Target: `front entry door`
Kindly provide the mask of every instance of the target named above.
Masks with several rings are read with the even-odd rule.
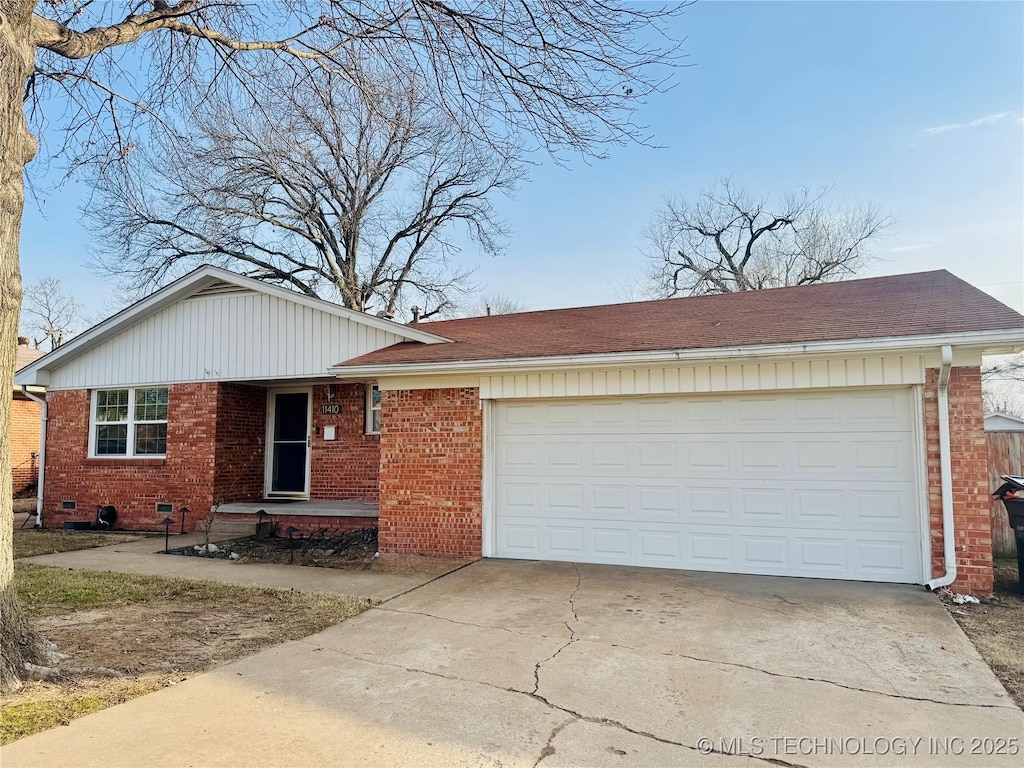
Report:
[[[310,391],[271,391],[269,436],[271,445],[268,454],[268,476],[270,480],[267,490],[269,496],[309,496],[310,440]]]

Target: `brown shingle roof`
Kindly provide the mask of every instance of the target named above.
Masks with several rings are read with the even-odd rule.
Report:
[[[719,295],[534,312],[421,323],[420,328],[455,341],[441,344],[401,343],[343,362],[339,366],[486,360],[569,355],[692,349],[1019,329],[1024,340],[1024,316],[948,272],[939,271]]]
[[[19,344],[17,348],[16,355],[15,369],[19,370],[25,366],[46,354],[45,350],[36,349],[26,345]]]

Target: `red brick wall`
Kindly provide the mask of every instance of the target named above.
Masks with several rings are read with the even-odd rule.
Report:
[[[365,384],[338,384],[313,387],[312,416],[313,428],[311,462],[311,498],[374,501],[378,500],[378,474],[380,462],[380,436],[365,434]],[[336,441],[324,441],[323,428],[329,425],[336,426]],[[341,411],[336,414],[322,414],[323,406],[338,406]]]
[[[309,515],[274,515],[274,505],[269,505],[265,508],[269,514],[262,520],[273,527],[273,535],[283,538],[287,538],[286,528],[291,527],[298,529],[293,535],[298,537],[307,536],[314,532],[323,530],[329,535],[345,532],[377,527],[377,519],[373,517],[352,517]],[[241,521],[255,523],[260,522],[260,515],[231,513],[217,518],[229,522]]]
[[[168,412],[168,443],[166,459],[87,459],[90,398],[88,390],[54,391],[48,393],[47,461],[44,493],[43,522],[46,527],[60,528],[66,520],[94,521],[96,505],[114,505],[118,513],[117,526],[123,528],[161,530],[160,520],[165,516],[156,514],[156,502],[174,504],[173,520],[178,521],[178,509],[185,505],[193,511],[187,520],[189,530],[194,529],[196,518],[210,508],[214,478],[214,450],[216,427],[217,383],[199,383],[170,386]],[[60,510],[63,499],[77,501],[77,510],[71,513]]]
[[[979,595],[990,594],[993,583],[991,521],[989,511],[987,450],[984,428],[980,369],[976,367],[957,367],[952,369],[948,395],[949,407],[954,519],[958,576],[952,587],[955,591]],[[931,537],[933,577],[944,574],[937,389],[938,369],[928,369],[924,394],[924,409],[928,472],[928,496]]]
[[[471,556],[481,556],[482,532],[483,428],[481,406],[476,388],[383,392],[383,430],[380,442],[380,486],[379,543],[381,552]]]
[[[267,392],[265,388],[232,383],[220,383],[217,390],[215,453],[216,457],[215,478],[215,498],[221,502],[243,501],[262,498],[264,490],[265,451],[267,407]]]
[[[13,491],[16,495],[35,485],[38,478],[38,455],[35,459],[32,454],[38,454],[40,447],[41,406],[36,402],[20,396],[15,396],[12,403],[10,434],[10,446],[13,477]]]
[[[46,527],[59,527],[67,520],[94,520],[96,506],[110,504],[118,509],[118,527],[156,530],[164,516],[155,514],[156,502],[172,503],[176,530],[181,505],[190,508],[186,526],[191,531],[215,501],[228,502],[263,498],[266,444],[267,389],[243,384],[207,383],[172,385],[169,395],[168,444],[166,459],[87,459],[90,393],[84,390],[50,392],[44,520]],[[376,501],[380,436],[363,434],[364,385],[336,385],[333,399],[328,400],[326,387],[314,387],[313,405],[312,498]],[[333,527],[343,530],[366,527],[366,521],[353,522],[344,518],[325,520],[303,521],[304,528]],[[338,426],[336,442],[324,442],[321,428],[329,423]],[[342,411],[335,415],[321,415],[321,404],[338,403]],[[77,501],[75,512],[61,511],[62,500]]]

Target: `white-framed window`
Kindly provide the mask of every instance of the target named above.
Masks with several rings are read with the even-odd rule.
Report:
[[[125,388],[93,391],[91,404],[89,456],[98,458],[119,457],[163,458],[166,454],[167,434],[168,387],[148,387],[144,388]]]
[[[380,388],[375,384],[368,384],[366,390],[366,407],[365,430],[367,434],[379,434],[381,431],[382,398]]]

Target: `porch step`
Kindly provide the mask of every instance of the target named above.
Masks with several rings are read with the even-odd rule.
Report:
[[[214,520],[210,529],[210,533],[214,535],[234,535],[239,537],[256,536],[258,526],[262,526],[261,535],[268,535],[271,527],[269,522],[262,523],[222,519],[218,518]],[[205,529],[205,523],[201,521],[197,527],[198,532],[203,532]]]

